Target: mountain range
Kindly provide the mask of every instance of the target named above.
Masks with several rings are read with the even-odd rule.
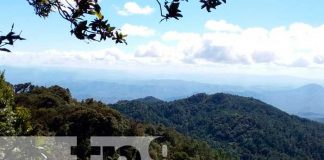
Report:
[[[249,92],[242,93],[239,95],[251,96],[261,100],[279,108],[284,111],[288,112],[288,113],[316,120],[324,118],[324,89],[321,85],[315,84],[309,84],[307,85],[293,89],[277,91]]]
[[[149,80],[145,81],[140,81],[124,83],[112,82],[66,82],[59,84],[70,89],[75,98],[82,99],[89,97],[93,97],[106,103],[114,103],[120,100],[131,100],[148,96],[152,96],[165,101],[170,101],[181,98],[185,98],[193,94],[200,93],[214,94],[215,93],[227,93],[259,99],[280,109],[288,113],[315,120],[319,120],[324,118],[324,89],[321,85],[315,84],[310,84],[295,88],[279,88],[275,89],[270,87],[255,86],[251,87],[245,87],[225,85],[217,85],[194,82],[175,80]]]
[[[202,93],[171,101],[164,101],[151,96],[129,101],[125,100],[108,105],[90,98],[78,102],[70,93],[70,90],[58,86],[44,87],[29,84],[14,86],[15,93],[12,102],[19,111],[19,115],[24,115],[24,122],[22,128],[27,128],[22,136],[42,135],[47,136],[78,136],[78,149],[74,153],[81,157],[89,157],[90,151],[86,148],[89,136],[160,136],[161,139],[153,143],[151,153],[154,158],[162,160],[160,152],[162,144],[166,144],[170,150],[170,158],[176,160],[209,160],[240,159],[244,160],[257,159],[266,159],[273,160],[280,159],[299,160],[310,159],[319,160],[324,159],[324,124],[316,122],[286,113],[257,99],[222,93],[210,94]],[[127,153],[134,155],[134,151],[127,149]],[[22,118],[17,120],[22,123]]]
[[[227,93],[256,98],[274,106],[288,113],[318,121],[323,121],[324,117],[324,89],[320,84],[314,83],[310,80],[300,79],[292,77],[254,77],[255,81],[248,80],[243,76],[235,77],[234,75],[220,76],[213,81],[213,84],[182,80],[162,79],[136,79],[137,75],[125,73],[118,71],[87,70],[79,71],[69,70],[63,71],[58,69],[38,68],[21,68],[0,66],[0,68],[6,69],[6,74],[10,83],[16,84],[26,82],[31,82],[36,85],[49,86],[57,84],[66,88],[69,88],[73,96],[79,100],[91,97],[106,103],[114,103],[120,100],[131,100],[148,96],[152,96],[165,101],[171,101],[176,99],[185,98],[197,93],[205,93],[209,94],[220,93]],[[286,85],[269,85],[270,83],[284,80]],[[239,79],[248,85],[232,85],[235,84],[240,84]],[[262,85],[256,81],[269,82]],[[287,85],[289,81],[292,85]]]

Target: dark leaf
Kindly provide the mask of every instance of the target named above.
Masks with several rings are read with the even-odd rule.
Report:
[[[0,51],[11,52],[11,51],[5,48],[0,48]]]

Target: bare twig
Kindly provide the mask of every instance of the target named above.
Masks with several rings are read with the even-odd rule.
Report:
[[[159,0],[156,0],[158,4],[160,9],[160,13],[162,17],[166,17],[163,15],[162,9],[162,6]]]

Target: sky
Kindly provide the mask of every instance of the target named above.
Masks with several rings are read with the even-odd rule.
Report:
[[[279,76],[291,76],[310,79],[324,80],[324,23],[322,9],[324,5],[324,1],[316,0],[306,2],[293,0],[251,0],[247,1],[239,0],[228,0],[227,4],[220,6],[210,13],[200,9],[200,3],[195,1],[180,4],[184,17],[178,21],[172,20],[160,23],[160,16],[158,6],[155,0],[136,0],[132,1],[124,0],[115,1],[109,0],[101,0],[100,3],[104,14],[111,23],[128,35],[127,41],[129,45],[115,44],[111,41],[98,43],[81,41],[70,35],[69,23],[64,21],[57,13],[53,13],[46,19],[36,16],[32,8],[26,1],[10,0],[1,0],[0,11],[0,33],[6,33],[14,22],[16,31],[22,31],[22,36],[28,40],[17,42],[10,53],[0,53],[0,66],[55,68],[68,69],[72,68],[77,69],[120,70],[135,73],[158,75],[174,75],[180,76],[191,74],[191,77],[204,75],[225,74]]]

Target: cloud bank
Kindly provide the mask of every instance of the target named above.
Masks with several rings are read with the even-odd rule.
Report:
[[[295,23],[288,26],[282,26],[270,29],[258,27],[248,28],[242,28],[237,25],[231,24],[223,20],[220,21],[210,20],[205,23],[206,32],[202,34],[190,33],[185,33],[174,31],[165,33],[161,38],[165,41],[173,41],[175,45],[176,43],[175,50],[178,54],[182,54],[185,61],[199,64],[199,62],[204,61],[214,63],[241,64],[247,65],[260,64],[272,64],[282,66],[298,67],[321,66],[323,65],[324,55],[324,45],[321,44],[324,42],[324,25],[314,27],[310,25],[302,23]]]
[[[280,26],[270,29],[259,27],[243,28],[238,25],[232,24],[222,20],[218,21],[214,20],[210,20],[205,23],[205,29],[204,33],[197,33],[170,31],[161,34],[159,38],[153,39],[149,42],[134,47],[135,49],[131,51],[126,51],[121,47],[89,52],[71,51],[62,51],[54,50],[35,53],[18,52],[11,54],[0,54],[0,63],[3,65],[25,65],[48,66],[65,66],[101,68],[116,68],[148,70],[161,69],[168,68],[169,71],[180,70],[216,71],[221,71],[225,73],[247,71],[253,73],[278,73],[295,75],[300,74],[316,75],[320,76],[324,71],[324,37],[324,25],[317,26],[301,23],[295,23],[288,26]],[[121,28],[131,36],[144,36],[149,37],[156,34],[154,30],[144,26],[126,24]]]

